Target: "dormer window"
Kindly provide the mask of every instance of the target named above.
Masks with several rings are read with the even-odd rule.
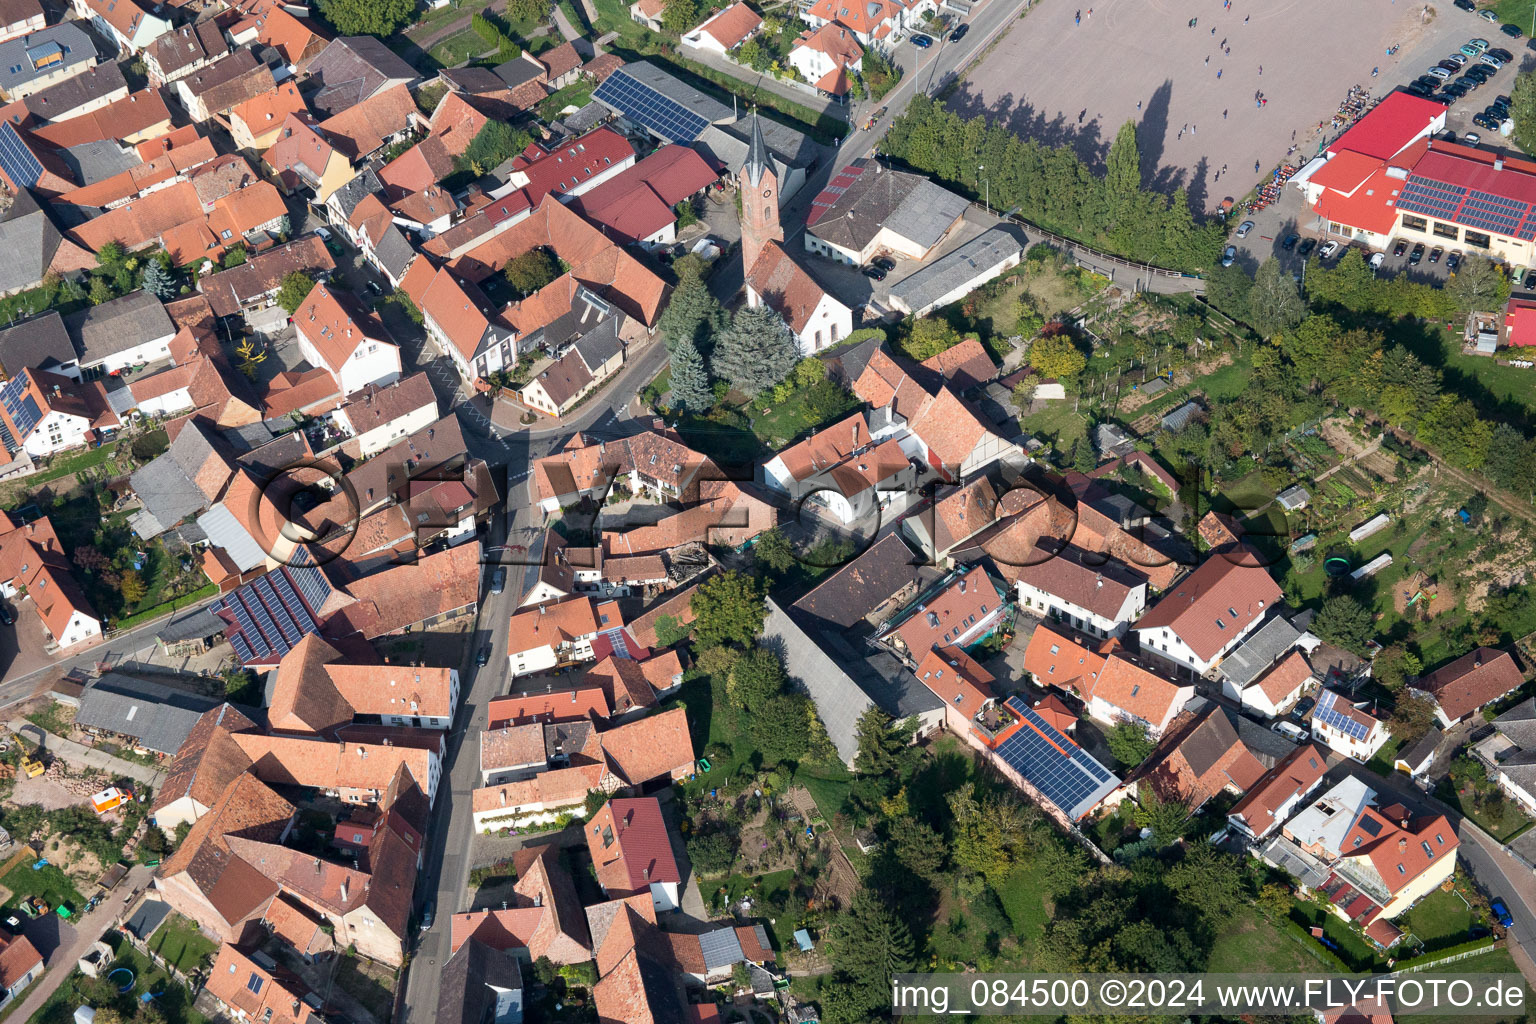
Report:
[[[1222,619],[1216,619],[1215,624],[1219,630],[1225,630],[1226,626]]]

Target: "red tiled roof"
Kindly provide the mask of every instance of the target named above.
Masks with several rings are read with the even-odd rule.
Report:
[[[293,316],[294,326],[317,348],[328,370],[339,372],[358,347],[366,342],[383,340],[385,336],[381,323],[349,295],[334,291],[322,282],[315,285]]]
[[[354,161],[372,153],[384,145],[386,138],[409,129],[416,106],[407,85],[397,84],[321,122],[320,126],[337,148]]]
[[[979,712],[986,702],[995,699],[990,684],[996,680],[988,672],[958,648],[952,646],[930,650],[916,669],[917,678],[948,706],[956,708],[967,717],[972,717]]]
[[[1277,822],[1275,815],[1293,798],[1310,790],[1323,776],[1327,770],[1326,756],[1315,744],[1306,744],[1285,757],[1266,773],[1231,809],[1228,816],[1240,819],[1255,835],[1264,836]]]
[[[635,242],[649,237],[675,221],[674,207],[685,198],[699,192],[720,176],[698,152],[687,146],[666,145],[609,181],[603,183],[575,200],[575,208],[585,217],[607,230],[610,236],[626,242]]]
[[[610,769],[623,785],[639,786],[652,780],[690,770],[693,764],[694,755],[685,708],[675,707],[670,710],[626,723],[600,735],[601,748]]]
[[[231,111],[231,119],[237,118],[244,122],[251,134],[258,137],[268,131],[281,126],[289,114],[307,112],[307,107],[295,84],[291,81],[281,84],[270,91],[236,105]]]
[[[735,2],[699,25],[698,30],[711,36],[727,50],[733,49],[759,28],[763,22],[762,17],[743,2]]]
[[[1217,556],[1209,558],[1134,624],[1138,630],[1167,627],[1204,661],[1214,658],[1225,644],[1263,616],[1282,596],[1280,589],[1265,569]]]
[[[793,257],[776,242],[770,240],[764,244],[760,254],[747,275],[746,282],[763,300],[770,307],[781,315],[797,335],[806,330],[818,305],[827,293]]]
[[[623,136],[609,128],[603,127],[560,144],[558,148],[547,152],[534,147],[513,160],[513,180],[524,191],[530,204],[537,207],[547,195],[568,192],[627,159],[634,159],[634,149]]]
[[[1397,894],[1432,865],[1435,860],[1453,854],[1460,842],[1454,829],[1443,815],[1424,816],[1414,820],[1395,820],[1374,807],[1367,806],[1362,811],[1341,845],[1347,859],[1367,859],[1391,893]]]
[[[1427,130],[1435,120],[1445,118],[1445,108],[1428,100],[1400,92],[1391,92],[1386,95],[1378,105],[1328,148],[1335,154],[1350,150],[1381,160],[1390,159]]]
[[[657,801],[653,796],[635,799],[610,799],[583,828],[599,882],[610,897],[632,895],[646,890],[651,883],[668,882],[678,884],[682,879],[673,854],[666,824]]]
[[[1428,693],[1436,700],[1447,719],[1454,722],[1470,714],[1478,708],[1518,688],[1523,682],[1523,671],[1510,653],[1487,647],[1480,648],[1420,678],[1415,687]]]
[[[992,379],[996,374],[996,368],[981,342],[976,337],[967,337],[958,344],[924,361],[921,365],[942,377],[945,383],[962,392],[970,390]]]
[[[587,721],[592,717],[607,718],[609,714],[609,703],[601,686],[565,687],[555,691],[552,686],[543,692],[514,694],[492,699],[488,706],[488,728],[533,722]]]
[[[1504,344],[1515,347],[1526,347],[1536,345],[1536,300],[1513,298],[1507,303],[1504,319]]]

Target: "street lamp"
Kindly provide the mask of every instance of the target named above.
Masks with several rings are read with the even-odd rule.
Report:
[[[989,187],[989,179],[985,178],[983,173],[985,169],[984,165],[978,164],[978,176],[984,183],[984,194],[985,198],[984,203],[987,212],[990,216]]]

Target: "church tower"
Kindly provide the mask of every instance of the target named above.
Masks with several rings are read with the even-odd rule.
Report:
[[[779,217],[778,180],[771,166],[758,115],[754,108],[750,149],[738,182],[741,199],[743,273],[749,273],[768,241],[782,242],[784,237]]]

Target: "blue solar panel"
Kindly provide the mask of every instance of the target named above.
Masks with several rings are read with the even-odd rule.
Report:
[[[13,126],[7,121],[0,125],[0,166],[17,186],[34,187],[42,175],[43,167],[23,142]]]
[[[1318,704],[1313,713],[1314,719],[1356,740],[1364,740],[1369,733],[1369,729],[1366,725],[1351,718],[1340,707],[1348,707],[1339,696],[1331,691],[1325,690],[1320,696]]]
[[[290,567],[283,570],[288,574],[311,611],[318,613],[332,592],[331,584],[318,567],[306,566],[304,567]]]
[[[27,392],[30,384],[28,372],[22,371],[5,384],[0,391],[0,402],[23,439],[31,432],[41,417],[40,411],[33,396]]]
[[[302,633],[294,621],[292,616],[273,588],[270,578],[265,576],[255,581],[257,597],[266,608],[274,621],[286,647],[290,648],[302,638]]]
[[[1114,788],[1116,777],[1049,724],[1015,696],[1007,701],[1007,707],[1024,719],[1026,724],[996,748],[997,755],[1053,803],[1075,817],[1092,806],[1094,796]]]
[[[708,120],[654,89],[634,79],[621,69],[612,73],[594,92],[594,98],[610,106],[626,118],[644,127],[655,135],[672,142],[686,145],[691,144],[708,125]]]
[[[241,634],[237,633],[230,635],[230,642],[236,653],[239,660],[243,665],[253,661],[255,656]]]

